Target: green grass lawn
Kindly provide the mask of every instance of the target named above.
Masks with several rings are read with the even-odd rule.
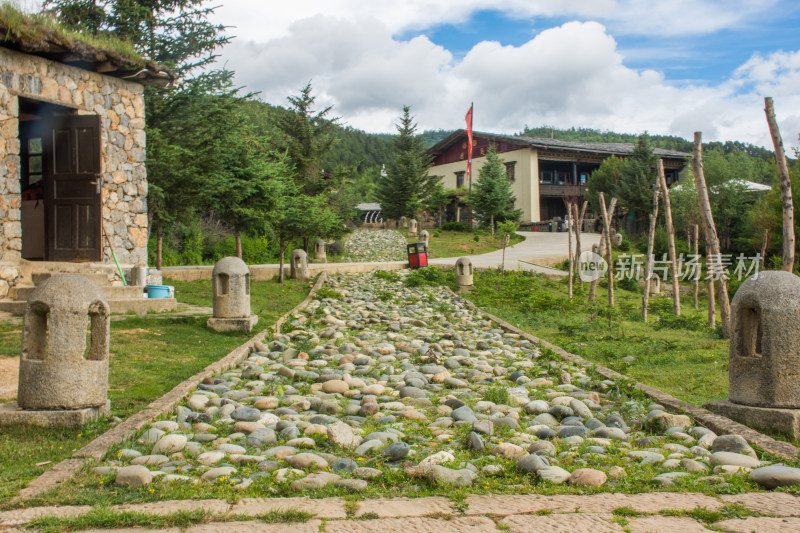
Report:
[[[475,241],[474,234],[470,232],[445,231],[429,230],[429,258],[443,258],[482,254],[494,251],[502,248],[501,238],[486,234],[480,235],[479,240]],[[511,246],[525,239],[521,236],[515,234],[511,239]],[[409,243],[419,242],[417,237],[406,237]],[[434,235],[439,231],[439,237]]]
[[[175,316],[156,314],[112,321],[109,372],[109,393],[112,415],[124,418],[134,414],[184,380],[195,374],[253,336],[257,332],[269,327],[283,314],[302,301],[311,286],[309,282],[300,283],[289,280],[283,286],[273,282],[254,282],[251,287],[253,312],[259,314],[260,319],[253,333],[217,333],[205,327],[207,317]],[[10,498],[30,481],[52,465],[69,456],[108,428],[106,421],[92,424],[78,430],[5,427],[0,430],[0,503]],[[184,282],[164,281],[176,286],[176,297],[179,302],[211,306],[210,281]],[[20,350],[21,325],[1,324],[0,329],[0,356],[17,356]],[[37,463],[51,462],[37,467]]]
[[[475,304],[536,336],[549,341],[570,352],[617,371],[696,405],[728,397],[728,341],[720,338],[717,332],[706,326],[706,311],[702,300],[699,312],[693,309],[691,298],[682,298],[682,316],[674,317],[671,295],[650,298],[649,324],[641,320],[641,292],[615,288],[616,307],[609,311],[605,281],[598,287],[596,304],[586,303],[587,285],[576,285],[574,300],[568,300],[566,281],[555,281],[519,272],[508,272],[503,276],[496,272],[475,272],[475,289],[468,296]],[[623,361],[628,356],[634,357],[634,362]]]

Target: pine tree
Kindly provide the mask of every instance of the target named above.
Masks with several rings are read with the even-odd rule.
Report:
[[[294,166],[297,177],[302,190],[305,194],[313,196],[324,192],[328,186],[322,173],[321,162],[323,156],[327,154],[337,141],[332,132],[339,118],[328,118],[332,105],[316,112],[312,108],[317,98],[312,94],[311,81],[300,90],[300,95],[288,97],[291,112],[283,115],[279,126],[284,135],[284,141],[290,161]]]
[[[396,127],[399,134],[395,141],[395,151],[393,159],[387,167],[386,176],[382,176],[377,185],[377,196],[382,208],[382,214],[385,219],[398,219],[404,216],[412,218],[418,215],[418,210],[427,202],[440,180],[439,176],[428,176],[428,170],[431,165],[431,158],[426,152],[421,136],[417,135],[417,126],[410,113],[410,106],[404,106],[402,118]]]
[[[81,31],[99,34],[108,33],[132,43],[143,56],[173,69],[179,79],[170,87],[145,87],[145,116],[147,131],[148,208],[151,224],[157,235],[157,268],[161,266],[161,242],[164,226],[196,216],[206,198],[201,193],[203,184],[209,179],[219,175],[219,161],[224,159],[228,144],[222,139],[233,132],[219,128],[219,117],[225,118],[238,99],[231,83],[232,72],[206,69],[214,60],[214,50],[230,41],[223,33],[224,27],[207,20],[215,8],[203,7],[204,0],[48,0],[44,7],[54,9],[60,21]]]
[[[514,208],[515,198],[506,172],[505,165],[498,155],[494,146],[487,150],[484,163],[480,169],[477,181],[474,185],[469,200],[475,214],[482,224],[489,227],[494,236],[495,224],[506,220],[519,221],[522,215],[522,210]]]
[[[657,158],[654,154],[647,135],[640,135],[632,155],[628,160],[628,165],[621,174],[617,194],[621,205],[634,214],[637,221],[643,225],[652,209],[653,186],[656,182],[657,172],[656,168]]]

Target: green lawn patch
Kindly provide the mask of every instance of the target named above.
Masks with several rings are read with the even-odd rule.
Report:
[[[478,241],[475,240],[475,234],[467,232],[428,230],[430,235],[429,242],[429,258],[443,258],[482,254],[501,249],[502,245],[501,239],[484,233],[478,234]],[[516,244],[524,240],[524,237],[516,234],[512,236],[510,245]],[[407,237],[408,243],[414,243],[420,240],[416,237]]]
[[[255,333],[269,327],[282,315],[301,302],[308,292],[310,284],[290,281],[283,285],[271,281],[251,283],[251,308],[261,317],[253,333],[217,333],[205,327],[207,317],[175,316],[156,314],[112,320],[109,371],[109,393],[112,415],[125,418],[139,411],[151,402],[251,338]],[[32,479],[85,445],[110,427],[106,420],[77,429],[50,429],[19,427],[5,427],[0,430],[0,503],[9,499]],[[179,302],[211,306],[211,281],[177,282],[165,280],[176,287],[176,297]],[[21,325],[0,324],[0,354],[5,355],[19,355]]]
[[[616,305],[612,310],[607,304],[605,281],[598,287],[596,304],[587,303],[588,284],[576,285],[574,299],[568,300],[566,281],[555,281],[521,272],[507,272],[505,276],[495,271],[475,273],[475,290],[467,296],[478,306],[536,336],[549,341],[570,352],[617,371],[696,405],[728,397],[728,341],[720,338],[716,332],[705,325],[705,302],[701,302],[700,310],[693,310],[690,296],[682,298],[682,317],[674,317],[671,296],[652,297],[650,301],[649,324],[641,320],[641,292],[615,287]]]

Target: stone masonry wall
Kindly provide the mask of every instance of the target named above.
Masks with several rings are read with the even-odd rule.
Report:
[[[148,231],[147,208],[146,152],[143,87],[138,84],[6,49],[0,47],[0,223],[0,297],[4,297],[19,275],[21,247],[20,145],[18,135],[19,96],[61,105],[75,109],[81,114],[98,114],[101,120],[101,149],[103,224],[119,260],[123,264],[146,264]],[[110,251],[104,241],[104,262],[112,262]]]

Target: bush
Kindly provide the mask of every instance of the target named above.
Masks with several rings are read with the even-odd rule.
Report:
[[[447,284],[447,274],[439,268],[430,266],[414,270],[405,277],[404,284],[408,287],[431,286],[438,286]]]
[[[374,277],[388,281],[395,282],[399,281],[401,276],[395,272],[384,270],[378,270],[373,273]]]
[[[472,231],[468,223],[451,221],[452,222],[447,222],[441,225],[440,229],[444,231],[467,232]]]

